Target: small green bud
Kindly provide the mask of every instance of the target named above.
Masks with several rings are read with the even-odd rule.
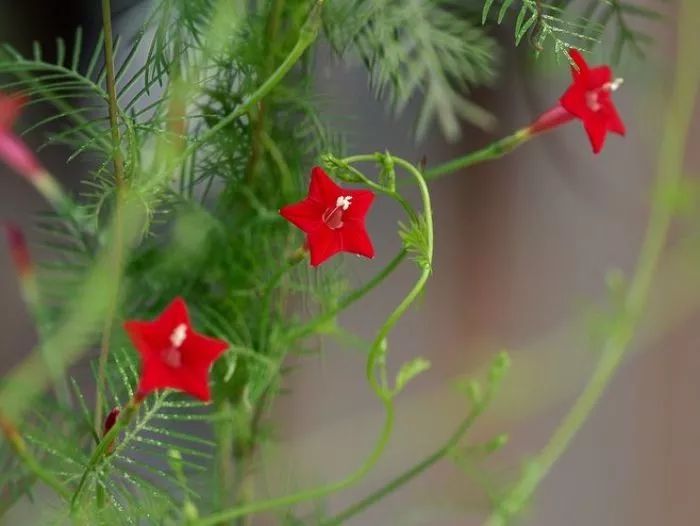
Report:
[[[321,155],[321,162],[326,168],[331,169],[340,167],[342,164],[338,158],[334,155],[330,153],[326,153]]]
[[[499,450],[507,444],[509,439],[508,435],[505,433],[503,433],[498,435],[484,444],[484,451],[489,454],[494,453]]]
[[[489,373],[489,382],[493,384],[499,382],[507,372],[510,367],[511,363],[510,357],[507,352],[501,351],[494,359],[491,366]]]
[[[188,500],[185,501],[183,508],[183,512],[184,516],[187,521],[196,521],[199,517],[199,513],[197,508],[192,501]]]
[[[396,181],[395,166],[393,158],[388,151],[383,155],[381,155],[380,160],[382,168],[380,176],[383,186],[393,192],[396,188]]]
[[[482,391],[481,386],[478,381],[474,380],[469,380],[465,387],[465,391],[471,402],[475,405],[479,405],[482,400]]]

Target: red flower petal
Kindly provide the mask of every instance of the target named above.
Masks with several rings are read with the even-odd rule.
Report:
[[[594,152],[596,154],[600,153],[603,147],[607,133],[604,120],[597,118],[592,118],[584,121],[584,127],[589,138]]]
[[[308,194],[308,198],[326,207],[334,205],[338,196],[343,195],[344,189],[336,184],[332,180],[320,166],[312,167],[311,180]]]
[[[572,75],[575,81],[581,74],[587,73],[589,68],[583,56],[577,49],[572,48],[568,50],[568,54],[574,62],[576,67],[572,66]]]
[[[300,202],[285,206],[280,210],[280,214],[286,219],[300,229],[306,232],[312,232],[323,226],[322,216],[326,208],[325,206],[309,198]]]
[[[321,264],[336,254],[343,250],[342,239],[338,230],[332,230],[325,227],[314,232],[308,233],[308,243],[310,254],[310,264],[315,267]]]
[[[345,194],[352,197],[352,204],[344,214],[344,221],[356,221],[361,220],[363,225],[364,223],[365,217],[374,200],[375,194],[368,190],[342,190]]]
[[[608,130],[621,136],[625,136],[626,132],[626,128],[615,106],[611,103],[606,106],[607,122],[607,126]]]
[[[585,90],[579,85],[575,83],[567,89],[567,91],[561,96],[560,101],[561,106],[565,108],[570,113],[582,119],[590,114],[590,110],[586,102],[586,95]]]
[[[594,68],[589,69],[585,79],[586,84],[585,88],[590,90],[599,89],[605,84],[612,80],[612,72],[610,66],[599,66]]]
[[[364,227],[349,227],[344,230],[342,241],[344,251],[348,252],[369,258],[373,258],[375,254],[374,248],[370,239]]]

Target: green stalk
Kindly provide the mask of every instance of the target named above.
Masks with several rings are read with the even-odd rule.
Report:
[[[486,147],[466,155],[441,164],[425,171],[425,180],[432,180],[455,171],[469,167],[483,162],[497,159],[506,155],[531,138],[532,136],[527,128],[523,128],[510,135],[491,144]]]
[[[332,517],[321,522],[319,526],[336,526],[342,524],[348,519],[362,512],[389,494],[395,491],[418,476],[450,454],[470,429],[486,407],[488,403],[482,403],[475,406],[472,410],[443,445],[410,468],[371,494]]]
[[[114,295],[110,300],[103,327],[98,362],[94,425],[96,432],[101,432],[103,413],[103,392],[106,379],[106,370],[110,349],[110,342],[117,308],[121,276],[120,268],[122,264],[123,252],[122,248],[123,242],[122,222],[119,216],[122,212],[123,197],[125,180],[124,175],[124,162],[122,157],[118,115],[119,111],[116,89],[112,27],[111,18],[111,5],[110,0],[102,0],[102,9],[104,40],[105,67],[108,98],[108,109],[112,142],[112,149],[114,173],[116,190],[115,207],[116,220],[115,225],[114,266],[117,282]]]
[[[679,35],[676,74],[673,92],[668,98],[668,107],[659,154],[656,185],[652,210],[637,266],[623,304],[624,315],[612,330],[603,348],[601,357],[588,383],[568,413],[556,429],[548,442],[530,464],[528,468],[499,506],[484,523],[484,526],[503,526],[522,509],[558,460],[565,452],[600,400],[611,381],[629,347],[647,303],[654,273],[659,263],[673,216],[673,209],[661,198],[662,192],[678,189],[683,170],[683,161],[688,132],[692,120],[694,103],[700,82],[700,60],[698,60],[694,21],[700,19],[700,4],[695,0],[685,0],[681,6],[679,16]]]
[[[353,473],[347,477],[335,483],[326,485],[277,498],[250,503],[242,506],[219,512],[193,522],[194,526],[213,526],[224,521],[229,521],[240,517],[295,504],[302,502],[319,498],[346,488],[364,477],[372,468],[376,464],[389,440],[393,428],[394,416],[393,403],[389,400],[383,400],[386,416],[382,430],[373,450],[360,467]]]
[[[387,278],[400,264],[405,258],[407,254],[406,250],[402,248],[394,258],[369,281],[345,296],[338,302],[334,308],[323,313],[314,319],[290,332],[282,338],[282,344],[290,344],[306,337],[312,334],[350,306],[361,299]]]
[[[99,464],[107,455],[111,447],[117,439],[119,434],[131,421],[133,417],[137,412],[141,402],[134,397],[123,409],[112,428],[105,434],[95,448],[87,464],[76,489],[71,498],[71,510],[75,511],[80,499],[81,495],[89,474],[93,472]]]

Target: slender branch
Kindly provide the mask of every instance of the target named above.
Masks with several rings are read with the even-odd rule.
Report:
[[[39,286],[35,266],[30,254],[27,242],[21,229],[16,225],[9,223],[5,223],[4,227],[9,250],[12,257],[21,291],[24,301],[35,324],[39,340],[45,341],[48,323],[48,315],[41,301]],[[53,356],[41,347],[43,358],[52,377],[52,381],[57,400],[68,408],[71,404],[67,379],[54,364]]]
[[[679,15],[679,35],[676,77],[672,94],[667,99],[669,105],[658,159],[657,178],[652,211],[641,250],[640,257],[623,304],[623,315],[611,332],[604,346],[601,357],[588,383],[570,410],[556,429],[549,441],[529,465],[522,476],[498,507],[485,522],[484,526],[503,526],[520,511],[558,460],[565,452],[600,400],[617,370],[631,342],[647,303],[653,278],[661,257],[673,216],[673,208],[661,197],[662,193],[678,187],[683,171],[683,161],[689,127],[692,121],[693,109],[700,82],[700,62],[696,53],[694,21],[700,19],[700,4],[695,0],[684,0]]]
[[[476,420],[487,407],[489,400],[485,400],[481,404],[476,404],[444,444],[435,451],[389,482],[376,491],[332,517],[321,522],[319,526],[338,526],[350,518],[364,511],[372,505],[409,482],[449,455],[471,428]]]
[[[273,0],[267,19],[265,31],[266,53],[262,68],[262,74],[263,78],[269,75],[274,65],[275,53],[275,46],[285,0]],[[258,105],[258,109],[257,114],[251,111],[251,117],[254,122],[251,140],[251,152],[246,169],[246,181],[251,181],[254,175],[258,165],[263,144],[263,137],[265,134],[265,121],[267,113],[267,105],[262,98]]]
[[[140,406],[141,400],[134,397],[129,402],[123,409],[112,428],[105,434],[95,448],[84,470],[78,485],[71,498],[71,510],[75,511],[89,474],[93,472],[101,461],[109,454],[110,450],[121,431],[130,423]]]
[[[528,140],[532,136],[529,132],[527,128],[523,128],[510,135],[491,144],[486,147],[466,155],[444,163],[427,170],[425,173],[425,179],[432,180],[455,171],[469,167],[483,162],[497,159],[506,155]]]
[[[44,468],[31,452],[16,427],[7,417],[0,413],[0,429],[17,456],[21,459],[27,468],[56,492],[60,496],[65,499],[69,498],[70,494],[66,487],[48,471]]]
[[[300,248],[292,254],[277,271],[266,285],[262,298],[262,318],[260,323],[260,327],[258,335],[258,345],[260,349],[265,349],[267,341],[267,333],[271,316],[270,311],[272,307],[272,303],[273,293],[285,275],[293,269],[298,264],[304,260],[306,253],[303,248]]]
[[[111,132],[113,161],[116,190],[115,204],[116,228],[115,233],[114,258],[115,274],[118,280],[114,295],[110,300],[103,327],[100,348],[96,388],[95,414],[94,425],[95,429],[98,434],[102,426],[103,410],[102,412],[104,386],[106,381],[106,370],[110,349],[110,342],[117,309],[121,276],[119,270],[122,264],[123,254],[122,248],[123,242],[122,222],[121,218],[125,180],[124,175],[124,163],[121,150],[121,141],[118,116],[119,112],[116,87],[110,0],[102,0],[102,8],[104,39],[105,66],[108,97],[108,108]]]
[[[105,68],[108,99],[108,106],[113,152],[113,162],[115,173],[115,179],[118,191],[124,182],[124,163],[121,150],[121,141],[118,116],[119,114],[116,86],[112,27],[111,16],[111,7],[110,0],[102,0],[102,14],[104,37]]]
[[[397,268],[407,255],[407,251],[402,248],[394,258],[369,281],[345,296],[331,309],[323,313],[314,319],[290,332],[282,338],[282,344],[288,344],[300,340],[312,334],[350,306],[361,299],[382,282]]]

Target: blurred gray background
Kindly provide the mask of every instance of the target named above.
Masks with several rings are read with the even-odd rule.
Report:
[[[436,228],[435,272],[422,302],[400,324],[390,340],[390,358],[395,366],[418,354],[430,359],[434,368],[414,381],[398,401],[397,427],[387,456],[363,483],[328,500],[335,510],[362,497],[443,442],[468,409],[467,401],[450,386],[456,378],[481,371],[491,355],[504,347],[513,353],[513,371],[497,404],[475,429],[473,439],[485,439],[504,431],[511,435],[511,443],[488,464],[496,484],[514,478],[526,457],[541,448],[581,387],[599,352],[585,315],[595,303],[606,298],[605,278],[610,269],[632,270],[646,223],[664,91],[673,71],[674,12],[669,8],[669,19],[653,27],[658,44],[646,61],[627,61],[617,71],[627,80],[616,98],[630,134],[625,140],[611,135],[602,155],[594,157],[578,122],[524,146],[508,158],[439,180],[432,185]],[[653,298],[651,314],[625,365],[593,415],[537,493],[520,524],[531,526],[644,526],[695,524],[700,513],[700,410],[700,358],[697,326],[700,303],[700,278],[697,254],[677,258],[677,249],[665,260]],[[364,383],[364,354],[345,345],[329,344],[320,357],[306,358],[290,379],[291,395],[281,399],[275,411],[278,444],[266,454],[278,460],[267,481],[271,494],[341,477],[353,470],[369,451],[382,420],[381,408]],[[499,116],[499,129],[490,136],[465,125],[462,141],[446,145],[437,128],[419,145],[411,138],[415,107],[395,119],[369,93],[366,74],[360,64],[341,64],[322,53],[318,65],[318,89],[348,136],[352,154],[385,149],[414,161],[426,156],[430,165],[480,146],[525,124],[553,103],[569,82],[565,67],[532,68],[523,52],[514,52],[506,30],[502,73],[496,90],[478,92],[475,99]],[[490,505],[480,486],[447,460],[347,524],[358,526],[392,525],[459,526],[478,524]],[[0,30],[3,39],[27,50],[31,37],[50,42],[58,35],[70,36],[78,23],[94,35],[100,19],[96,1],[1,1]],[[5,314],[0,319],[0,371],[6,370],[25,356],[35,337],[19,293],[5,245],[0,246],[0,286]],[[407,265],[342,319],[347,328],[368,338],[410,285],[416,270]],[[368,221],[379,254],[373,262],[352,262],[351,270],[358,281],[372,274],[394,255],[400,244],[395,232],[401,211],[382,201]],[[44,206],[31,187],[0,165],[0,218],[30,226],[32,215]],[[66,170],[60,151],[47,149],[41,158],[70,186],[80,180],[77,163]],[[128,8],[137,2],[118,2],[120,32],[129,33],[142,18]],[[696,118],[686,166],[697,175],[700,132]],[[680,224],[679,237],[693,229],[692,221]]]

